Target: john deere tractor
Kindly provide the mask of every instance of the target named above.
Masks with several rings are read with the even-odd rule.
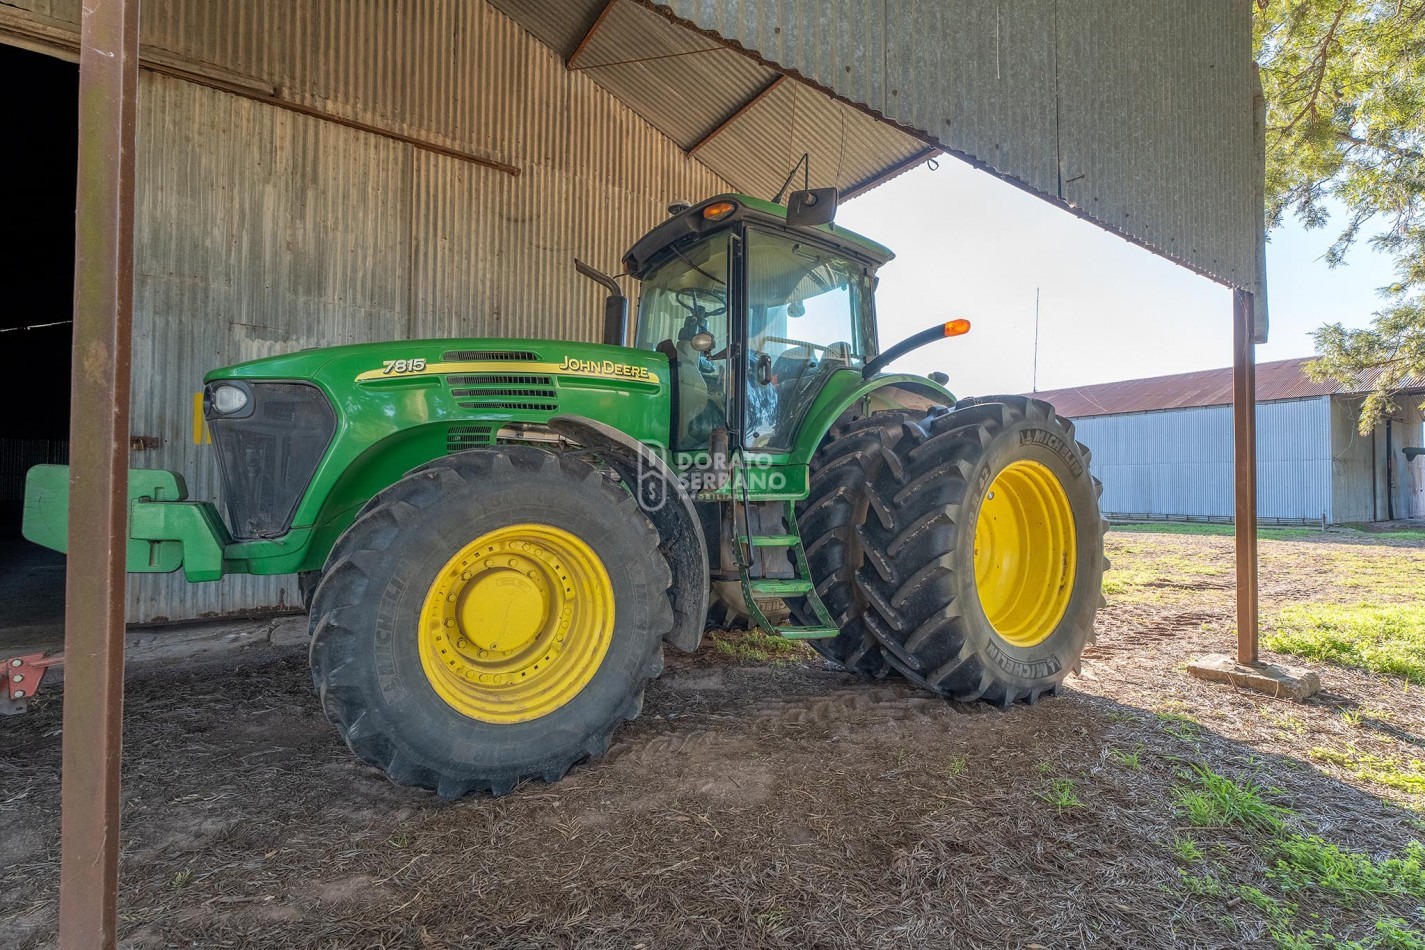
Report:
[[[166,470],[130,473],[129,571],[182,571],[195,583],[234,574],[299,575],[310,611],[312,679],[324,710],[352,751],[399,782],[456,797],[476,789],[503,795],[528,777],[557,781],[573,763],[603,754],[618,724],[639,714],[646,682],[661,673],[663,645],[693,651],[710,621],[740,617],[769,634],[806,641],[824,657],[868,678],[895,674],[951,700],[1009,704],[1055,692],[1080,659],[1100,602],[1103,530],[1087,451],[1047,403],[1015,395],[955,400],[940,373],[931,378],[882,371],[908,349],[969,329],[953,319],[882,351],[877,340],[873,290],[890,250],[829,223],[835,193],[795,192],[787,206],[731,194],[678,210],[635,244],[622,263],[640,288],[633,327],[618,282],[580,263],[580,270],[609,288],[603,344],[510,338],[397,341],[308,350],[216,370],[205,377],[204,413],[222,469],[226,519],[211,502],[187,500],[182,477]],[[25,531],[34,542],[65,549],[68,471],[48,465],[29,474]]]

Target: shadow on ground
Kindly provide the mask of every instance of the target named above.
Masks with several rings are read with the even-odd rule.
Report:
[[[736,666],[713,650],[677,658],[650,690],[643,717],[620,732],[606,759],[576,768],[556,787],[533,782],[505,799],[470,798],[448,806],[427,793],[395,787],[351,757],[317,709],[301,648],[257,646],[195,671],[151,668],[128,684],[120,934],[126,946],[413,947],[620,947],[1221,946],[1268,945],[1269,915],[1247,904],[1205,903],[1185,892],[1172,841],[1182,830],[1172,793],[1194,763],[1271,786],[1304,830],[1373,854],[1402,848],[1413,836],[1412,815],[1287,755],[1272,754],[1214,731],[1078,689],[1007,714],[982,706],[957,707],[899,686],[861,681],[809,659],[779,666]],[[0,723],[0,928],[22,948],[52,946],[56,911],[60,695],[51,692],[27,716]],[[1250,876],[1270,860],[1251,833],[1227,828],[1197,836],[1217,866]],[[1401,906],[1367,904],[1338,911],[1335,934],[1363,935],[1382,914],[1410,915],[1414,901]],[[1065,780],[1080,804],[1061,808],[1049,800]]]

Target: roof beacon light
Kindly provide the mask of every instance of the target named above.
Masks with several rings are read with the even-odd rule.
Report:
[[[702,211],[702,216],[707,220],[714,221],[718,221],[727,217],[735,211],[737,207],[735,203],[728,201],[719,201],[708,205]]]

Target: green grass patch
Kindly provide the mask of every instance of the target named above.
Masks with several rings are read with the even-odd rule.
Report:
[[[765,635],[757,631],[714,634],[713,642],[715,649],[722,654],[742,662],[759,663],[790,663],[808,659],[809,653],[808,648],[800,642],[779,637]]]
[[[1425,937],[1418,932],[1410,930],[1407,922],[1399,918],[1386,918],[1376,922],[1376,930],[1379,937],[1378,946],[1387,950],[1425,950]]]
[[[1425,846],[1417,841],[1410,842],[1401,856],[1376,860],[1362,853],[1346,851],[1315,836],[1289,835],[1278,842],[1278,859],[1267,876],[1287,891],[1311,888],[1329,893],[1349,903],[1364,897],[1404,896],[1419,899],[1425,898]]]
[[[1111,526],[1111,532],[1200,536],[1231,537],[1235,535],[1235,526],[1229,523],[1171,522],[1142,522],[1138,523],[1116,523]],[[1258,537],[1265,539],[1289,539],[1330,537],[1318,528],[1302,527],[1258,527]],[[1353,531],[1353,536],[1362,533]]]
[[[1218,878],[1212,875],[1195,875],[1179,870],[1180,881],[1187,894],[1199,898],[1220,898],[1229,896],[1230,888],[1224,886]]]
[[[1425,608],[1420,604],[1366,604],[1344,605],[1324,603],[1306,603],[1287,606],[1274,617],[1263,642],[1271,650],[1414,679],[1425,677]]]
[[[1136,772],[1141,768],[1140,753],[1141,748],[1130,751],[1113,748],[1108,750],[1107,755],[1110,760],[1123,767]]]
[[[1177,860],[1190,864],[1204,860],[1205,855],[1199,846],[1192,839],[1179,836],[1175,836],[1173,840],[1173,850]]]
[[[1343,537],[1355,540],[1385,539],[1400,541],[1425,541],[1425,531],[1415,530],[1369,531],[1347,526],[1334,526],[1324,533],[1319,527],[1258,526],[1258,538],[1284,540],[1314,538],[1330,540],[1334,537]],[[1187,522],[1136,522],[1112,524],[1110,530],[1117,533],[1157,534],[1228,537],[1235,536],[1235,526],[1229,523]]]
[[[1163,725],[1165,732],[1185,742],[1194,743],[1201,737],[1201,725],[1195,718],[1188,714],[1169,710],[1159,710],[1154,715]]]
[[[1316,747],[1310,750],[1309,755],[1312,759],[1339,767],[1349,772],[1359,780],[1395,789],[1416,795],[1425,795],[1425,763],[1417,759],[1405,760],[1398,758],[1383,756],[1357,749],[1352,746],[1344,750]]]
[[[1064,778],[1058,778],[1053,780],[1048,788],[1038,793],[1039,797],[1053,806],[1060,812],[1074,808],[1082,807],[1084,803],[1077,797],[1077,783],[1070,779]]]
[[[1261,846],[1268,863],[1265,879],[1250,882],[1234,881],[1228,869],[1214,863],[1202,866],[1207,856],[1194,840],[1176,835],[1171,846],[1180,863],[1199,866],[1203,874],[1179,868],[1179,886],[1187,896],[1249,907],[1264,917],[1270,939],[1283,950],[1425,950],[1425,936],[1398,917],[1379,917],[1373,932],[1356,940],[1344,940],[1321,928],[1332,909],[1370,903],[1382,908],[1386,899],[1425,901],[1425,845],[1413,840],[1401,853],[1377,858],[1365,853],[1345,850],[1314,835],[1300,835],[1287,829],[1290,810],[1267,802],[1264,789],[1250,782],[1238,782],[1197,766],[1176,790],[1175,809],[1193,826],[1209,828],[1241,827],[1268,833]],[[1306,923],[1299,907],[1315,908],[1309,916],[1314,928],[1297,930]],[[1362,912],[1352,909],[1349,920],[1359,927]]]
[[[1202,767],[1194,767],[1191,785],[1178,787],[1175,794],[1174,807],[1191,826],[1203,828],[1224,828],[1234,826],[1275,833],[1281,830],[1283,810],[1264,799],[1265,790],[1250,781],[1240,783]]]

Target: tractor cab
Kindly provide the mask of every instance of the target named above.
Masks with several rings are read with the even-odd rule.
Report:
[[[831,376],[847,369],[859,373],[877,352],[873,297],[876,267],[893,257],[888,249],[844,230],[801,223],[783,206],[744,196],[720,196],[681,211],[650,232],[624,256],[625,268],[642,283],[633,346],[666,354],[676,377],[670,449],[685,451],[707,449],[716,430],[727,429],[730,447],[774,451],[788,450],[800,419]]]

